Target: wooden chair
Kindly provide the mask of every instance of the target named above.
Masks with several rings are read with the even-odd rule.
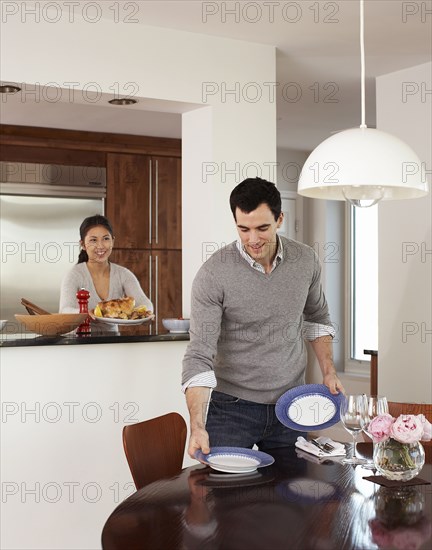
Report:
[[[409,403],[389,402],[389,413],[395,418],[402,414],[413,414],[415,415],[422,414],[426,417],[428,421],[432,423],[432,404],[416,403]],[[431,442],[426,442],[423,444],[431,444]]]
[[[370,366],[370,396],[378,396],[378,351],[374,350],[364,350],[364,355],[371,355]]]
[[[179,473],[182,468],[187,430],[185,421],[180,414],[173,412],[159,417],[124,427],[123,432],[123,446],[132,476],[137,490],[146,485],[161,478],[173,476]]]

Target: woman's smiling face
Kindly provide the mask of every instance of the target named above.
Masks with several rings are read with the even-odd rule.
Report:
[[[90,228],[87,233],[83,241],[80,243],[82,247],[87,253],[90,262],[102,263],[107,262],[112,251],[114,239],[106,227],[99,225]]]

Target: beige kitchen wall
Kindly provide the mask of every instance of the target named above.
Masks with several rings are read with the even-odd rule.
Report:
[[[379,207],[379,373],[378,381],[379,392],[384,393],[392,400],[404,402],[421,402],[432,403],[432,356],[431,352],[432,330],[432,254],[431,231],[432,197],[431,192],[427,197],[419,199],[383,202]],[[432,64],[428,63],[378,77],[377,82],[377,128],[400,137],[415,150],[422,162],[421,166],[406,166],[406,171],[421,170],[431,186],[430,172],[432,168],[432,142],[431,137],[432,115]]]

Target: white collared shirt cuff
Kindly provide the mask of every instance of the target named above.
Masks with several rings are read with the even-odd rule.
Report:
[[[214,372],[213,371],[209,371],[198,374],[194,376],[182,385],[182,390],[185,394],[186,389],[190,387],[203,387],[216,388],[217,384]]]
[[[312,341],[319,337],[326,336],[330,335],[333,339],[336,333],[335,329],[330,325],[325,325],[323,324],[304,321],[303,326],[303,335],[308,341]]]

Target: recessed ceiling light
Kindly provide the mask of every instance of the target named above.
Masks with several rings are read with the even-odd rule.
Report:
[[[0,85],[0,93],[9,94],[13,94],[18,92],[21,91],[21,88],[17,86],[13,85]]]
[[[116,98],[111,100],[110,99],[109,103],[115,105],[129,105],[136,104],[137,102],[137,100],[129,98]]]

